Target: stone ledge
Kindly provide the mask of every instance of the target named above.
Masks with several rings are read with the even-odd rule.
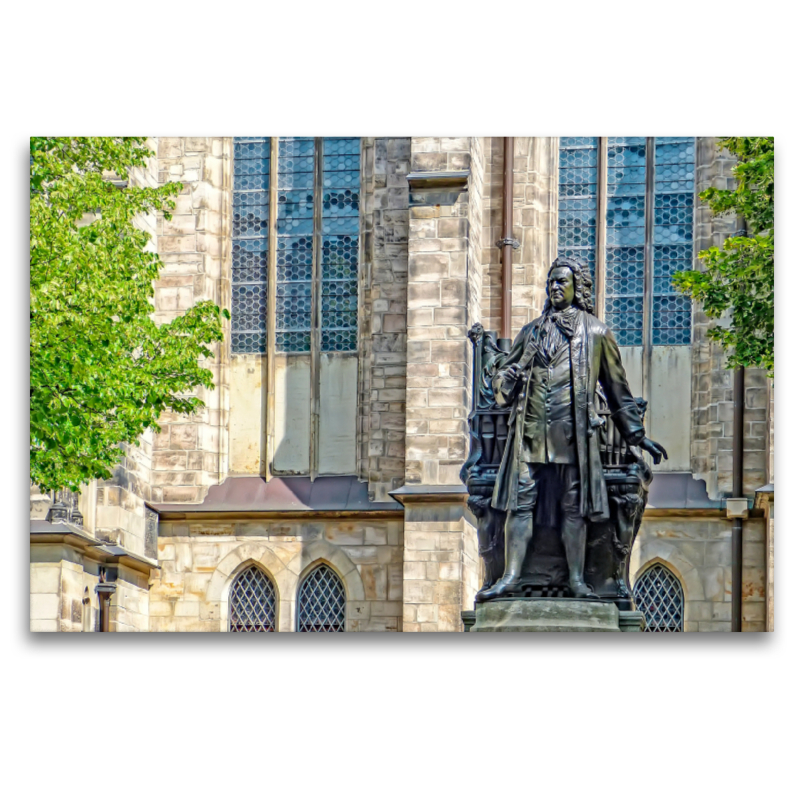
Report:
[[[467,488],[463,484],[443,485],[407,484],[389,493],[390,496],[403,505],[422,502],[431,503],[449,503],[464,504],[469,494]]]
[[[457,171],[446,171],[412,172],[407,175],[408,184],[410,189],[414,190],[445,189],[459,189],[463,191],[467,188],[470,170],[459,170]]]
[[[476,621],[470,632],[620,632],[620,614],[615,604],[589,600],[578,600],[562,598],[515,598],[505,600],[501,599],[477,604]]]

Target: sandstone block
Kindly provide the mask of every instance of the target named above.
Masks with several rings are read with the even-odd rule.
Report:
[[[428,604],[434,602],[434,596],[435,584],[429,581],[419,580],[406,580],[404,586],[403,599],[404,603]]]
[[[30,630],[32,633],[45,632],[58,632],[60,628],[58,620],[54,619],[30,619]]]
[[[165,486],[162,490],[163,501],[168,503],[175,502],[198,503],[202,498],[202,487],[178,486]]]
[[[467,348],[468,342],[466,340],[446,341],[435,341],[430,343],[431,353],[431,362],[438,364],[452,362],[467,362]]]
[[[409,256],[409,281],[438,281],[448,276],[450,258],[447,254],[437,253],[415,253]]]
[[[209,148],[209,140],[204,137],[186,137],[184,140],[186,152],[189,153],[204,152],[208,152]]]
[[[385,314],[382,319],[382,330],[385,332],[404,332],[406,329],[406,316],[401,314]]]
[[[407,359],[409,363],[414,362],[431,362],[431,343],[424,341],[409,341],[407,347]]]
[[[411,159],[411,165],[412,171],[442,171],[447,169],[448,158],[446,153],[436,152],[412,152]]]
[[[440,149],[445,152],[470,152],[470,142],[469,137],[441,137],[440,142]]]
[[[466,282],[461,279],[448,279],[441,282],[441,305],[446,306],[464,306],[466,303]]]
[[[30,570],[30,594],[51,594],[56,595],[60,591],[61,571],[59,565],[39,564],[32,564]]]
[[[199,618],[200,608],[200,603],[196,601],[179,600],[175,603],[174,612],[175,617],[190,617]]]
[[[57,619],[60,615],[60,598],[58,594],[51,594],[30,594],[30,619]]]
[[[467,236],[468,230],[468,222],[466,218],[452,217],[439,217],[438,222],[437,231],[438,237],[443,239],[450,238],[463,238]]]
[[[428,306],[439,306],[442,300],[441,296],[440,283],[436,281],[412,283],[408,285],[408,309],[415,309]]]

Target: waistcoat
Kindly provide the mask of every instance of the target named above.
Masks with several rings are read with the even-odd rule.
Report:
[[[570,350],[569,341],[565,338],[550,360],[537,352],[531,366],[532,374],[528,385],[528,396],[525,408],[524,431],[521,461],[533,463],[577,464],[577,455],[575,441],[574,402],[571,375]]]

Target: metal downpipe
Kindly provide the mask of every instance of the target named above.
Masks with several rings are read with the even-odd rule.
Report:
[[[743,479],[744,429],[745,381],[744,368],[738,367],[734,370],[733,387],[732,496],[736,498],[744,497]],[[743,533],[743,517],[733,519],[732,536],[732,580],[731,597],[732,607],[731,628],[732,632],[742,632]],[[735,235],[747,235],[745,220],[739,216],[737,220],[737,230]]]
[[[501,247],[502,257],[501,284],[501,339],[512,339],[512,316],[511,312],[512,296],[512,252],[514,243],[513,234],[513,163],[514,137],[504,137],[503,205],[503,231],[502,238],[497,244]]]
[[[734,406],[733,411],[733,458],[732,495],[735,499],[743,497],[744,405],[744,369],[739,367],[734,370],[733,387]],[[732,535],[732,617],[731,628],[733,632],[742,632],[742,590],[743,568],[743,519],[739,517],[733,520]]]

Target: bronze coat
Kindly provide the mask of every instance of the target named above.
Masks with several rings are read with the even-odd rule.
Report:
[[[594,397],[599,382],[603,389],[616,426],[629,444],[638,445],[645,436],[644,426],[628,385],[619,350],[612,332],[603,322],[587,312],[580,310],[575,332],[570,341],[570,365],[574,405],[575,439],[581,484],[581,515],[594,521],[607,519],[609,515],[608,499],[601,463],[597,435],[590,436],[590,402]],[[509,422],[509,436],[498,473],[492,501],[494,508],[505,511],[516,510],[522,448],[525,407],[534,370],[529,368],[524,374],[523,380],[512,387],[502,380],[502,372],[496,373],[492,383],[497,403],[500,407],[512,406]],[[543,315],[521,329],[507,357],[499,365],[500,370],[519,362],[532,336],[537,342]],[[522,384],[525,391],[518,391]]]

